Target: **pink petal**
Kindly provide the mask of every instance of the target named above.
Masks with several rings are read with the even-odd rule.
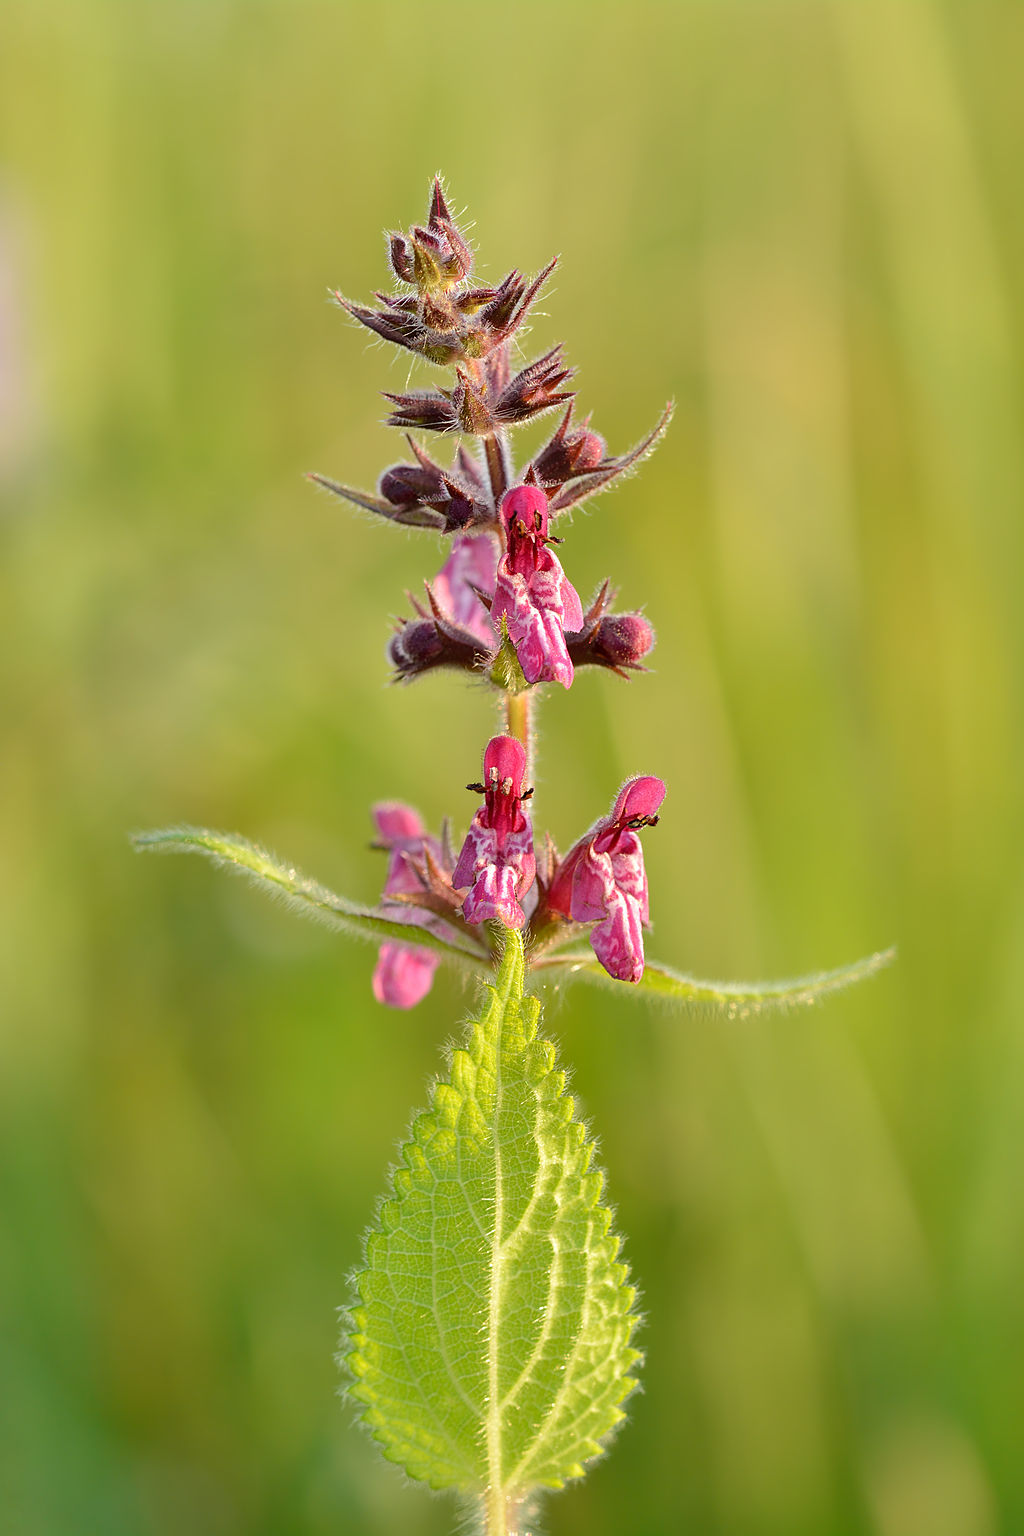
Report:
[[[638,817],[649,817],[656,814],[666,794],[666,787],[660,779],[653,776],[641,775],[630,779],[622,787],[615,802],[610,819],[615,822],[625,822]]]
[[[473,588],[477,588],[489,594],[494,594],[499,551],[497,541],[491,533],[463,535],[453,540],[449,556],[435,580],[432,587],[435,599],[454,621],[471,632],[487,647],[493,646],[492,626],[487,611]]]
[[[389,941],[381,945],[372,981],[374,995],[378,1002],[397,1008],[407,1009],[413,1007],[425,997],[431,988],[434,973],[440,958],[429,950]]]
[[[642,926],[636,903],[626,895],[620,894],[609,906],[605,919],[593,929],[590,936],[592,946],[598,959],[606,971],[615,979],[638,983],[642,977],[644,968],[644,952]]]
[[[496,772],[499,783],[511,780],[511,794],[519,799],[526,762],[526,751],[519,739],[506,735],[499,735],[489,741],[484,754],[484,784],[490,783],[492,771]]]
[[[372,807],[372,813],[380,839],[388,844],[420,838],[424,835],[424,826],[417,812],[407,805],[397,802],[379,802]]]

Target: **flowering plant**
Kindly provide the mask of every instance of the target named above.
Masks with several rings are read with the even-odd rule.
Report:
[[[627,453],[612,455],[587,418],[579,422],[561,345],[513,372],[513,348],[554,262],[529,281],[514,269],[496,285],[474,280],[472,253],[435,179],[426,223],[389,239],[390,264],[399,289],[367,307],[333,295],[344,311],[378,336],[433,365],[454,370],[448,387],[388,395],[393,426],[459,438],[452,461],[443,466],[411,435],[411,459],[386,469],[374,494],[313,474],[326,490],[398,525],[433,531],[450,542],[441,568],[387,647],[396,679],[406,683],[436,668],[459,669],[487,683],[501,709],[501,728],[484,745],[482,779],[467,786],[482,799],[459,846],[447,825],[433,836],[412,807],[382,801],[371,812],[387,865],[381,900],[369,908],[336,895],[242,838],[186,827],[138,835],[139,847],[199,851],[250,876],[316,917],[380,943],[371,987],[379,1003],[410,1009],[429,993],[437,965],[450,963],[487,981],[481,1011],[413,1129],[368,1241],[343,1344],[349,1393],[387,1457],[434,1487],[459,1490],[489,1536],[524,1532],[538,1491],[581,1475],[621,1418],[636,1366],[634,1297],[601,1196],[602,1181],[550,1044],[538,1034],[539,1003],[525,991],[528,975],[626,982],[640,991],[733,1014],[810,1002],[881,967],[888,952],[833,971],[763,985],[701,982],[646,959],[649,895],[640,833],[657,825],[667,786],[651,773],[629,778],[609,809],[561,855],[549,834],[540,844],[533,831],[532,757],[537,704],[546,683],[572,686],[578,666],[599,666],[625,677],[644,668],[655,634],[641,611],[612,612],[608,580],[585,609],[554,547],[561,514],[619,481],[657,445],[672,409]],[[561,414],[552,435],[521,472],[514,466],[508,434],[521,424],[554,409]]]

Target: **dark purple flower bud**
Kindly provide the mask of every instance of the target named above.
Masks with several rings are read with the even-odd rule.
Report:
[[[414,226],[407,236],[393,232],[389,237],[389,253],[392,267],[398,279],[426,291],[446,289],[468,276],[472,265],[472,252],[452,217],[443,194],[439,179],[433,181],[427,226]]]
[[[566,649],[565,630],[578,631],[583,627],[583,615],[579,597],[548,545],[548,501],[542,488],[530,484],[513,487],[502,499],[501,518],[506,546],[498,567],[491,622],[500,637],[503,619],[527,682],[554,680],[569,688],[573,679],[573,664]]]
[[[335,289],[331,296],[338,306],[377,336],[430,362],[450,363],[482,352],[482,348],[460,313],[442,297],[438,304],[412,298],[388,298],[387,293],[377,293],[383,309],[369,309],[363,304],[354,304]]]
[[[307,477],[328,490],[358,506],[406,526],[433,528],[447,534],[461,532],[477,526],[494,526],[495,518],[491,494],[471,453],[460,443],[452,468],[443,469],[409,436],[408,441],[417,463],[393,465],[381,476],[378,496],[352,488],[318,474]]]
[[[448,364],[465,356],[464,329],[457,317],[444,312],[434,312],[429,322],[416,308],[408,309],[404,301],[392,302],[383,295],[378,295],[384,302],[384,309],[376,310],[350,302],[338,291],[331,294],[337,304],[353,318],[386,341],[404,348],[434,363]]]
[[[636,834],[643,827],[656,825],[665,790],[664,782],[653,776],[637,776],[623,785],[609,815],[600,819],[571,850],[560,864],[547,891],[547,904],[552,910],[578,923],[596,923],[589,938],[602,967],[614,978],[638,983],[644,969],[643,927],[649,923],[648,887],[641,842]]]
[[[429,613],[414,601],[417,619],[400,621],[387,649],[399,680],[407,681],[439,666],[477,672],[488,663],[495,649],[495,639],[488,615],[488,603],[493,596],[499,548],[497,539],[491,532],[454,538],[448,559],[435,579],[426,589],[430,607]]]
[[[516,269],[509,273],[498,287],[483,294],[476,293],[468,294],[456,301],[461,312],[474,315],[473,329],[477,350],[481,355],[506,342],[519,328],[526,318],[544,283],[556,265],[556,257],[529,284]]]
[[[674,407],[670,402],[650,433],[625,454],[606,458],[590,469],[576,471],[573,477],[552,495],[550,506],[552,518],[609,486],[617,479],[637,466],[657,445],[666,432]]]
[[[484,794],[484,805],[476,812],[450,881],[455,889],[468,888],[463,908],[464,917],[473,924],[497,918],[509,928],[522,929],[527,919],[520,903],[534,882],[536,869],[530,820],[522,806],[522,781],[526,760],[525,749],[517,739],[502,735],[490,740],[484,755],[484,783],[469,787]]]
[[[557,486],[574,477],[594,471],[605,460],[606,448],[605,440],[589,428],[590,417],[573,430],[569,430],[574,406],[570,402],[556,432],[532,462],[537,481],[546,487]]]
[[[395,801],[376,804],[372,809],[380,845],[389,853],[388,867],[381,904],[385,909],[393,905],[398,920],[442,934],[447,933],[444,925],[431,912],[404,902],[388,902],[388,897],[414,894],[422,890],[423,884],[414,863],[428,854],[439,866],[443,861],[443,851],[438,840],[426,834],[421,819],[412,808]],[[390,940],[381,945],[373,979],[373,992],[378,1001],[393,1007],[411,1008],[429,992],[439,956],[429,949]]]
[[[435,503],[444,499],[442,472],[421,465],[400,464],[391,467],[382,474],[379,484],[380,495],[397,508],[403,508],[424,502]]]
[[[404,394],[381,393],[397,407],[387,418],[388,425],[409,428],[446,432],[460,430],[459,414],[448,394],[440,391],[423,391]]]
[[[591,642],[591,648],[601,661],[616,669],[640,669],[640,663],[653,647],[655,638],[652,626],[641,613],[607,614],[598,624]]]
[[[394,232],[389,237],[389,257],[392,268],[398,279],[411,285],[415,283],[414,251],[411,242],[401,233]]]
[[[395,669],[395,681],[409,682],[427,672],[443,668],[478,674],[487,667],[493,647],[485,647],[471,631],[446,622],[442,616],[437,617],[419,612],[418,617],[412,620],[400,619],[388,646],[388,657]]]
[[[472,269],[472,251],[458,229],[447,205],[439,178],[435,177],[432,189],[428,228],[426,232],[418,230],[414,234],[428,233],[434,238],[436,251],[446,280],[450,283],[463,280]]]
[[[641,613],[606,613],[607,605],[615,595],[606,579],[584,616],[581,631],[565,634],[566,648],[574,666],[593,664],[604,666],[626,677],[629,671],[644,670],[642,659],[652,650],[655,638],[653,628]]]
[[[409,680],[437,667],[456,665],[460,663],[447,657],[445,640],[432,620],[424,617],[413,620],[399,619],[397,628],[388,645],[388,657],[394,668],[397,680]],[[464,654],[471,669],[473,665],[474,649],[467,644]]]
[[[399,395],[384,392],[386,398],[398,407],[388,418],[388,425],[409,427],[446,432],[456,430],[480,436],[492,435],[498,420],[490,408],[489,397],[491,393],[486,380],[478,382],[460,369],[456,369],[457,381],[452,391],[426,391]]]
[[[494,522],[490,494],[471,455],[460,445],[453,467],[447,471],[437,463],[410,437],[409,443],[418,463],[393,465],[382,476],[379,487],[382,498],[395,509],[394,516],[398,521],[411,521],[411,514],[421,509],[429,513],[433,525],[441,527],[445,533],[455,532],[477,524]]]
[[[512,425],[525,421],[571,399],[572,393],[560,390],[560,386],[572,377],[575,370],[570,367],[563,367],[562,346],[558,345],[514,376],[497,397],[493,409],[494,420],[499,424]]]
[[[306,477],[325,489],[357,506],[404,525],[431,528],[441,531],[447,531],[446,520],[443,510],[415,503],[396,503],[344,485],[318,473],[311,473]]]
[[[451,395],[453,409],[457,412],[462,431],[479,436],[488,436],[493,433],[497,419],[491,408],[487,384],[480,384],[457,368],[457,383]]]

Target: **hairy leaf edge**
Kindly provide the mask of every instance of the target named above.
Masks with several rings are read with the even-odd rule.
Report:
[[[470,1049],[474,1029],[481,1024],[481,1015],[492,999],[500,1002],[501,968],[497,974],[482,975],[475,1009],[461,1021],[458,1038],[451,1035],[443,1047],[443,1065],[428,1086],[427,1107],[414,1109],[386,1174],[384,1192],[377,1198],[372,1218],[362,1234],[360,1263],[345,1276],[350,1300],[337,1308],[340,1338],[334,1360],[341,1376],[337,1394],[350,1411],[355,1423],[371,1440],[383,1458],[412,1480],[439,1492],[453,1493],[466,1500],[474,1518],[479,1516],[480,1503],[487,1491],[482,1484],[435,1481],[411,1474],[400,1453],[381,1439],[368,1415],[370,1405],[351,1390],[361,1377],[352,1362],[360,1355],[354,1340],[359,1332],[353,1312],[362,1304],[358,1281],[370,1267],[367,1249],[373,1234],[381,1228],[381,1210],[396,1197],[395,1176],[410,1167],[404,1151],[416,1141],[416,1126],[438,1113],[437,1090],[452,1088],[452,1064],[456,1053]],[[587,1119],[580,1114],[578,1100],[570,1090],[573,1069],[562,1064],[556,1043],[539,1033],[543,1015],[542,1001],[525,989],[526,965],[517,985],[519,1000],[536,1005],[535,1038],[542,1038],[555,1049],[551,1071],[563,1075],[562,1094],[571,1100],[573,1117],[592,1146],[595,1160],[592,1170],[602,1176],[594,1209],[607,1215],[607,1228],[618,1240],[618,1261],[625,1269],[624,1285],[631,1291],[630,1309],[629,1359],[615,1406],[615,1418],[591,1451],[560,1480],[539,1482],[533,1486],[503,1489],[504,1496],[524,1509],[534,1509],[541,1494],[561,1491],[567,1483],[583,1479],[595,1461],[606,1454],[627,1421],[626,1404],[644,1385],[635,1373],[643,1364],[646,1354],[634,1343],[645,1322],[641,1292],[628,1262],[622,1256],[624,1237],[616,1222],[616,1208],[607,1198],[607,1173],[597,1160],[601,1146]],[[521,934],[506,932],[506,937],[521,945]]]
[[[239,836],[188,825],[132,834],[132,844],[139,851],[162,853],[198,853],[230,871],[246,876],[252,883],[292,909],[323,924],[372,943],[388,939],[429,949],[455,964],[479,974],[490,969],[490,959],[482,948],[476,951],[444,939],[422,927],[397,922],[379,911],[348,901],[279,859],[261,846]]]

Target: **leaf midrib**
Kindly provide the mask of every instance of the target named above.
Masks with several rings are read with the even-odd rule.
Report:
[[[502,1490],[501,1465],[501,1436],[502,1418],[499,1391],[499,1340],[500,1307],[503,1273],[503,1255],[502,1232],[504,1220],[503,1161],[499,1134],[503,1083],[502,1074],[502,1057],[512,980],[511,974],[504,994],[500,1001],[500,1016],[495,1047],[493,1107],[492,1111],[494,1159],[494,1202],[489,1284],[487,1368],[488,1372],[488,1408],[486,1426],[488,1479],[491,1490]],[[518,942],[509,933],[506,943]]]

